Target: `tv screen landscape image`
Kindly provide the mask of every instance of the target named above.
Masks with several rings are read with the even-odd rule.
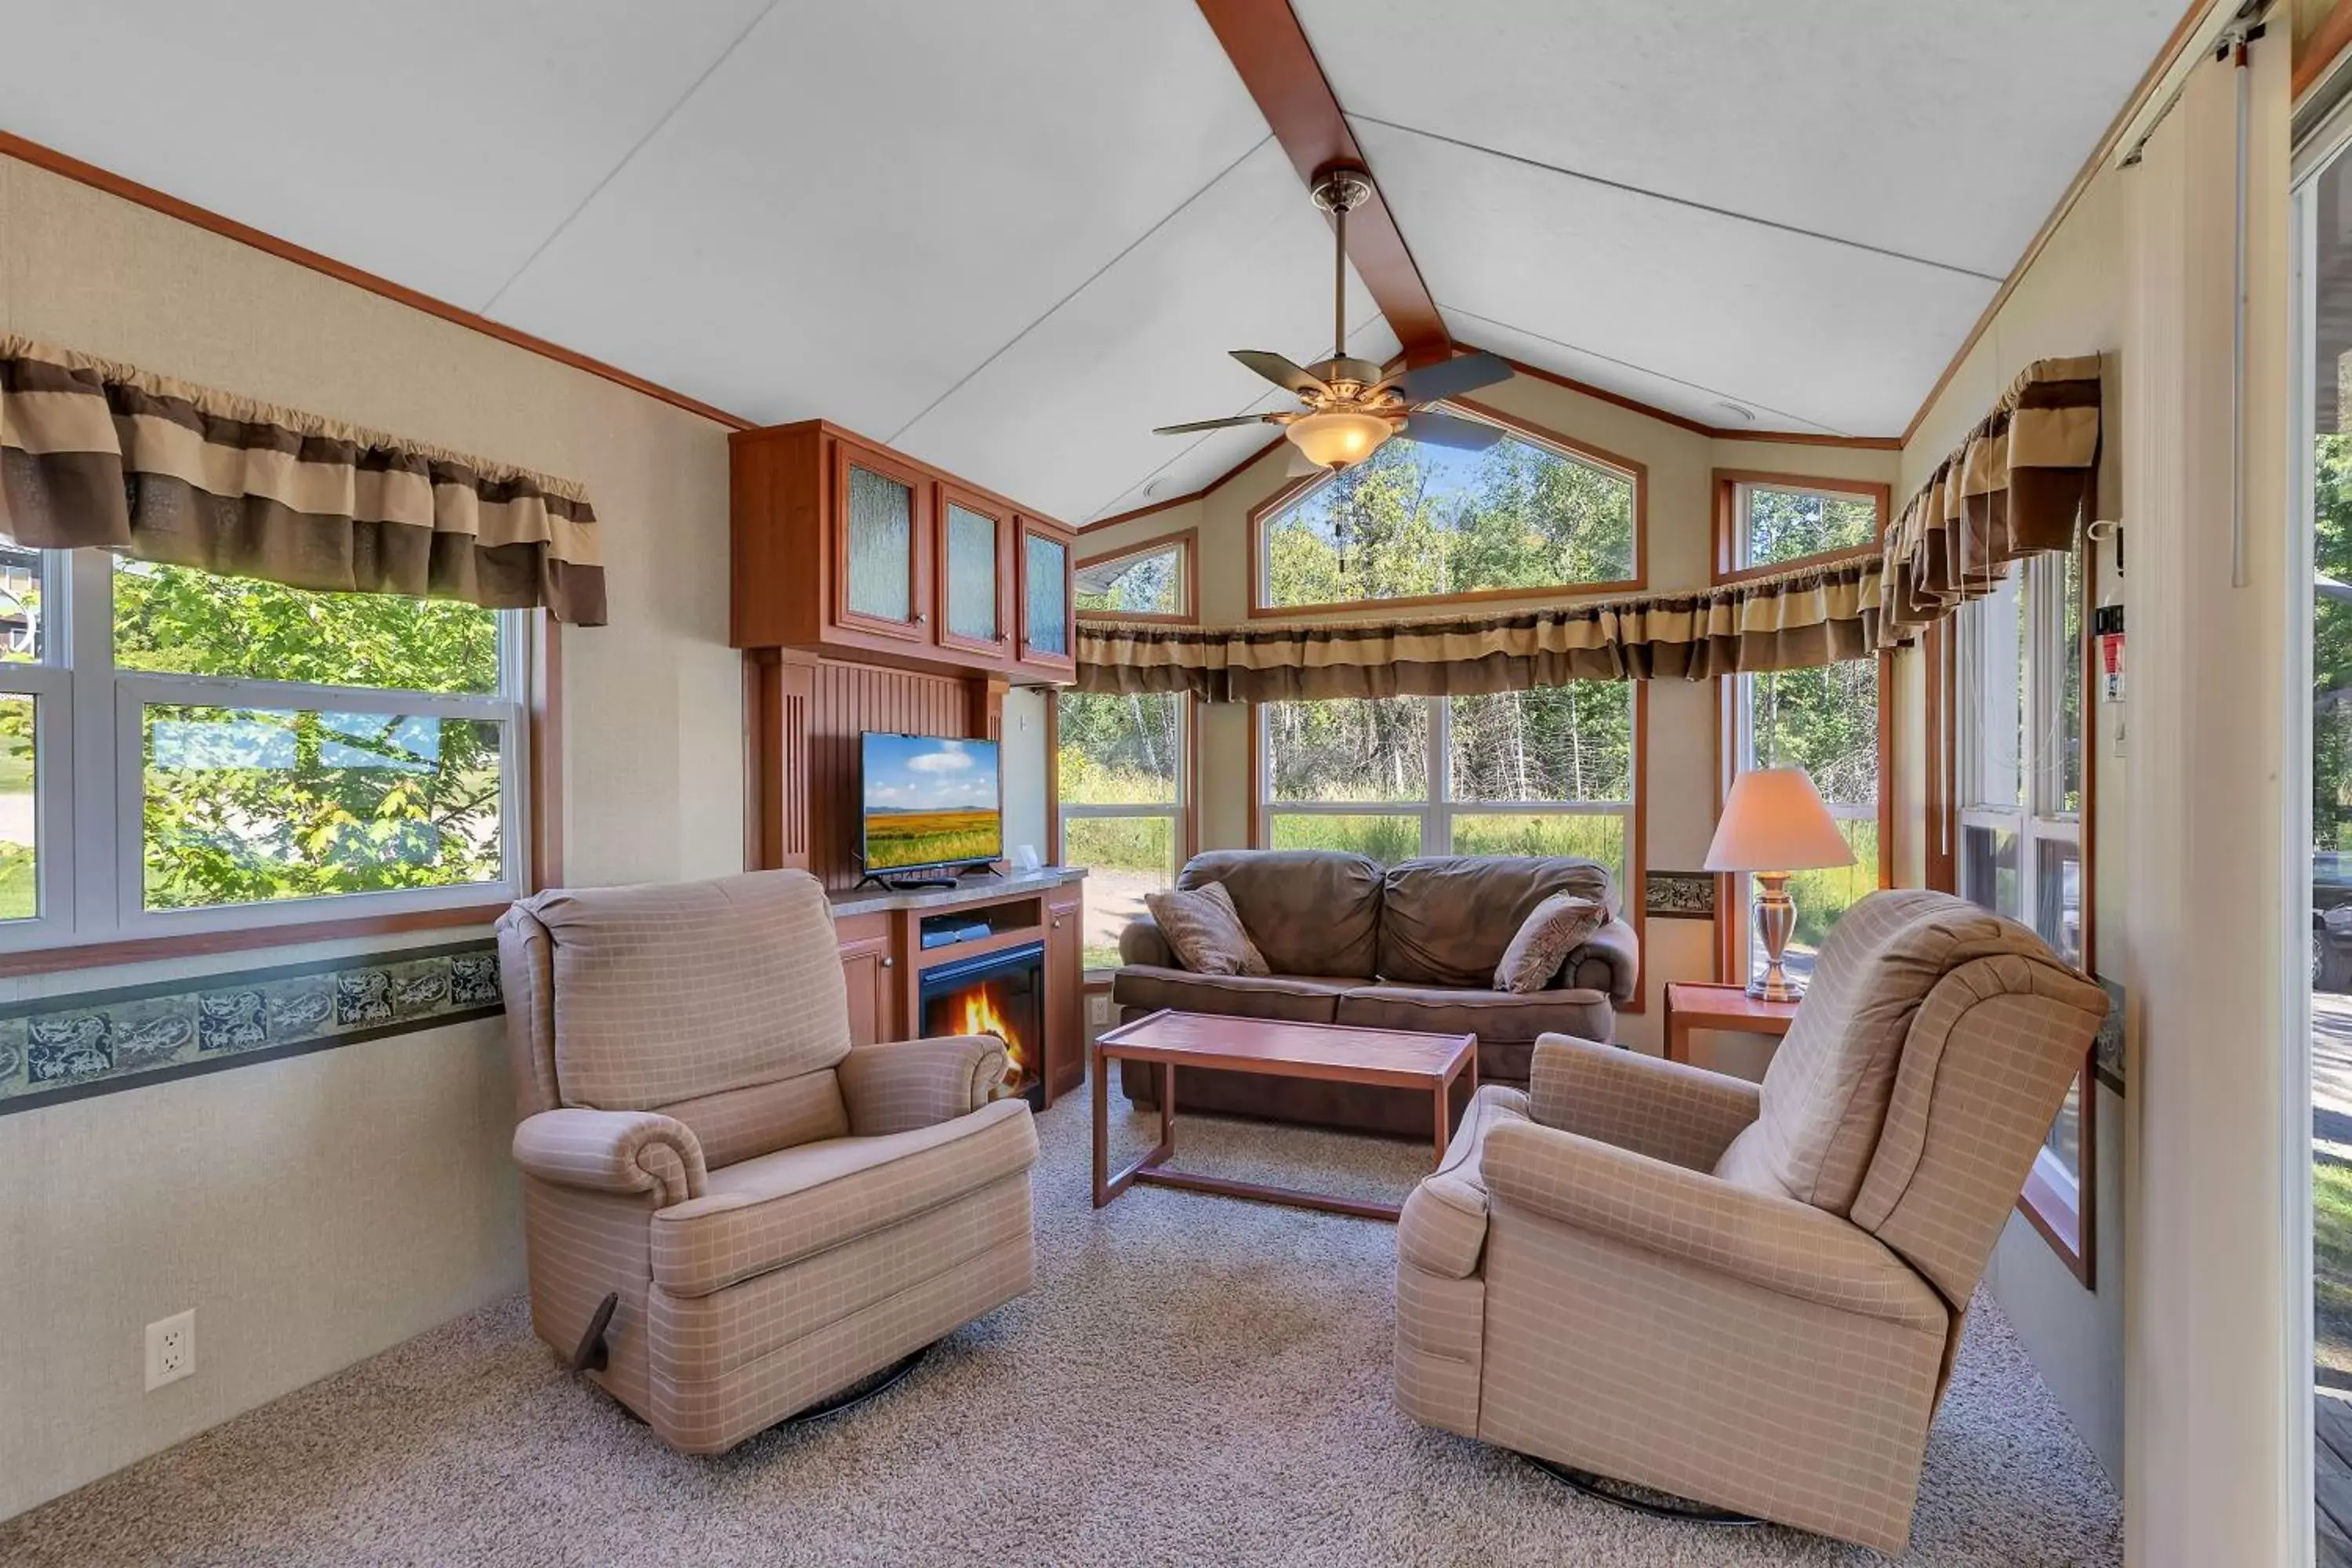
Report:
[[[960,865],[996,859],[1003,852],[998,746],[995,742],[868,732],[862,737],[862,857],[866,873]]]

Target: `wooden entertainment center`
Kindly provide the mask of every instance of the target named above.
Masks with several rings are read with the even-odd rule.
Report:
[[[1003,741],[1003,700],[1011,686],[1066,684],[1076,673],[1072,531],[1007,499],[824,421],[814,419],[731,436],[731,643],[745,653],[747,868],[809,869],[832,893],[856,1038],[889,1039],[924,1033],[923,976],[977,957],[1043,945],[1041,1087],[1045,1100],[1076,1089],[1084,1075],[1080,872],[1060,870],[961,879],[953,889],[858,890],[859,736],[874,731]],[[989,934],[926,949],[923,928],[950,911]]]

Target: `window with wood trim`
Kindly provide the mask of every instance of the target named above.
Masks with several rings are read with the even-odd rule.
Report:
[[[527,889],[528,613],[385,595],[320,594],[86,551],[34,552],[6,547],[0,554],[0,952],[160,938],[498,903]]]
[[[1956,880],[1961,896],[2032,928],[2067,963],[2089,963],[2087,883],[2083,831],[2085,793],[2082,552],[2037,555],[2019,563],[1996,593],[1965,605],[1952,623],[1956,648]],[[2087,1060],[2051,1129],[2026,1190],[2027,1211],[2071,1264],[2085,1267],[2094,1092]]]
[[[1376,604],[1423,605],[1444,600],[1634,586],[1640,580],[1643,466],[1534,429],[1473,403],[1446,404],[1445,412],[1504,430],[1493,446],[1476,453],[1393,437],[1360,465],[1288,489],[1251,515],[1253,614],[1275,614]]]
[[[1727,790],[1732,775],[1754,768],[1801,766],[1810,774],[1855,858],[1852,866],[1795,872],[1789,884],[1799,919],[1784,957],[1791,976],[1808,976],[1822,942],[1844,911],[1870,892],[1888,884],[1890,868],[1889,781],[1881,775],[1886,754],[1888,661],[1874,657],[1812,668],[1727,677]],[[1732,874],[1724,931],[1733,979],[1761,975],[1766,958],[1751,930],[1752,878]]]
[[[1144,913],[1144,895],[1169,889],[1192,849],[1191,822],[1192,721],[1191,699],[1179,694],[1107,694],[1064,689],[1055,700],[1057,822],[1060,862],[1086,868],[1082,928],[1085,969],[1093,973],[1118,967],[1119,934],[1128,922]]]
[[[1877,545],[1886,525],[1891,492],[1886,485],[1798,475],[1718,469],[1715,471],[1714,578],[1717,582],[1790,570],[1815,560],[1834,560],[1865,552]]]
[[[1197,530],[1189,529],[1109,553],[1082,558],[1073,570],[1076,610],[1082,614],[1103,618],[1180,622],[1195,618]]]
[[[1605,864],[1624,890],[1633,864],[1638,741],[1634,687],[1625,682],[1580,681],[1526,691],[1449,698],[1349,699],[1258,705],[1260,841],[1275,848],[1344,849],[1390,863],[1417,855],[1506,854],[1582,857]]]

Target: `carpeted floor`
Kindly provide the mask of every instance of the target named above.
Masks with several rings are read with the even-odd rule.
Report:
[[[1071,1098],[1042,1119],[1045,1155],[1036,1174],[1039,1278],[1035,1292],[950,1338],[908,1381],[858,1412],[702,1460],[669,1453],[595,1390],[566,1379],[513,1300],[475,1312],[0,1527],[0,1562],[14,1565],[345,1564],[1679,1564],[1879,1563],[1875,1555],[1781,1530],[1715,1530],[1653,1521],[1573,1495],[1511,1456],[1408,1422],[1390,1401],[1393,1227],[1164,1190],[1137,1189],[1099,1214],[1089,1207],[1086,1102]],[[2120,1563],[2117,1499],[1989,1300],[1981,1300],[1936,1430],[1908,1563],[2031,1565]],[[1182,1163],[1295,1184],[1400,1195],[1427,1159],[1412,1144],[1200,1119],[1179,1126]]]

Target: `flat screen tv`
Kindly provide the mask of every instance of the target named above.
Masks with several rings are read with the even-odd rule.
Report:
[[[861,858],[866,874],[967,866],[994,860],[1003,854],[998,742],[866,731],[862,737]]]

